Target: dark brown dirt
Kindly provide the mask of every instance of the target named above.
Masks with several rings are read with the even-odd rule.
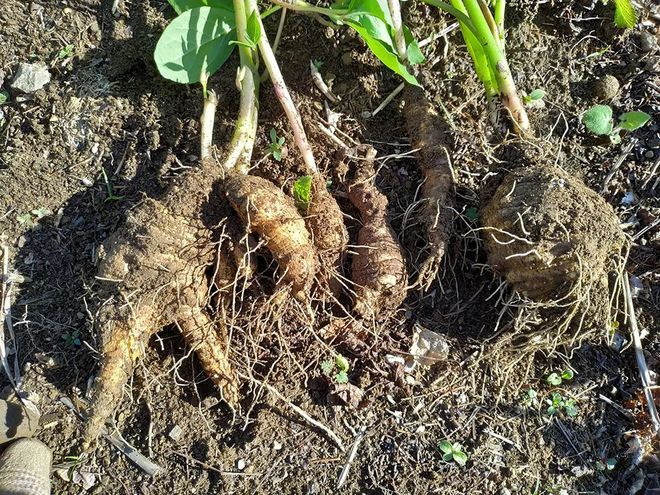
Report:
[[[509,329],[502,280],[487,269],[477,213],[491,173],[535,157],[582,179],[612,205],[633,245],[627,268],[638,281],[638,319],[649,334],[643,342],[651,368],[658,371],[660,296],[657,162],[660,139],[656,120],[615,146],[587,135],[578,116],[596,100],[594,81],[610,73],[622,84],[611,103],[616,113],[636,109],[658,115],[658,53],[641,51],[640,32],[657,30],[656,20],[627,33],[612,28],[610,6],[565,0],[550,2],[510,2],[507,54],[520,90],[545,89],[545,107],[529,109],[536,139],[525,143],[492,135],[482,94],[456,31],[427,47],[428,68],[420,76],[429,98],[450,126],[456,187],[455,235],[447,247],[441,278],[424,297],[412,292],[398,313],[367,327],[363,341],[350,340],[351,331],[338,332],[332,341],[321,340],[329,326],[351,329],[354,323],[319,312],[312,323],[293,303],[278,311],[261,303],[272,292],[273,268],[263,253],[258,257],[259,274],[228,319],[232,364],[277,388],[288,399],[333,429],[349,446],[362,425],[367,429],[344,488],[333,488],[347,457],[282,402],[268,397],[260,386],[244,382],[238,409],[229,411],[176,330],[168,328],[156,335],[126,388],[115,420],[118,430],[138,449],[164,468],[158,478],[149,479],[106,443],[74,469],[95,474],[93,493],[435,493],[628,493],[636,481],[647,488],[655,475],[652,466],[633,467],[625,434],[634,425],[598,396],[624,405],[640,388],[633,352],[594,342],[548,355],[525,356],[513,373],[519,384],[514,389],[496,367],[476,358],[490,349],[496,328]],[[115,15],[110,0],[27,3],[10,0],[0,11],[0,68],[9,82],[19,62],[43,61],[51,68],[52,82],[32,96],[10,93],[0,130],[0,239],[11,247],[13,267],[24,277],[12,303],[18,353],[27,389],[38,394],[44,421],[37,436],[52,448],[57,465],[74,452],[83,427],[58,398],[85,396],[95,371],[98,346],[94,315],[102,302],[96,264],[98,248],[144,198],[160,199],[173,178],[199,162],[198,118],[202,107],[201,89],[162,81],[151,61],[155,42],[173,13],[165,1],[121,2]],[[374,118],[365,117],[399,84],[346,29],[331,30],[290,12],[279,52],[283,73],[302,112],[319,163],[345,213],[353,241],[358,228],[338,174],[334,146],[315,126],[326,115],[308,74],[309,59],[324,61],[322,73],[343,101],[333,109],[341,113],[339,130],[378,149],[376,186],[388,196],[390,222],[405,249],[411,280],[428,255],[425,229],[411,208],[417,201],[423,172],[413,158],[399,97]],[[280,108],[269,87],[264,84],[254,173],[284,187],[304,173]],[[441,332],[453,345],[448,363],[407,373],[384,358],[388,354],[406,356],[417,325]],[[328,405],[328,383],[319,366],[339,351],[350,361],[349,381],[365,392],[357,410]],[[221,98],[214,140],[220,147],[228,138],[237,106],[234,58],[211,82]],[[449,19],[416,3],[405,14],[421,39],[446,25]],[[548,417],[546,400],[554,390],[576,400],[578,416]],[[470,458],[465,468],[443,461],[436,445],[445,438],[462,444]],[[267,156],[270,128],[287,138],[288,153],[280,163]],[[553,390],[544,378],[569,366],[576,378]],[[81,493],[81,487],[54,474],[53,493]],[[177,441],[167,436],[175,425],[184,431]],[[117,200],[110,197],[101,169],[105,170]],[[619,335],[628,337],[623,315],[619,315]],[[58,52],[73,44],[73,55],[62,59]],[[266,23],[270,33],[276,29],[277,14]],[[617,461],[612,471],[601,466],[608,458]],[[538,391],[538,401],[527,400],[529,388]]]

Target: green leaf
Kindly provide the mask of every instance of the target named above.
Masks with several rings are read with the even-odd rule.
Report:
[[[446,454],[449,453],[451,454],[452,450],[452,444],[447,440],[442,440],[439,444],[438,446],[441,451]]]
[[[454,451],[453,454],[453,459],[460,467],[465,466],[466,462],[467,462],[468,458],[467,454],[461,451]]]
[[[417,41],[414,38],[408,27],[404,25],[403,28],[406,44],[406,56],[408,61],[411,65],[415,65],[422,64],[425,60],[425,58],[421,51]]]
[[[161,75],[170,80],[181,83],[188,84],[199,82],[207,78],[218,70],[225,62],[233,50],[233,46],[229,43],[236,40],[234,13],[232,9],[225,8],[198,7],[184,12],[170,23],[161,36],[156,46],[154,59]]]
[[[540,89],[534,89],[526,98],[528,102],[530,102],[540,100],[544,98],[545,94],[546,94],[544,90]]]
[[[337,354],[336,357],[336,365],[339,370],[347,372],[349,371],[349,363],[347,359],[343,356],[341,354]]]
[[[639,111],[631,111],[623,114],[619,116],[619,122],[618,127],[624,130],[629,131],[633,131],[643,126],[651,120],[651,116],[645,112]]]
[[[618,132],[614,132],[609,136],[611,143],[616,145],[620,144],[622,139],[619,133]]]
[[[564,380],[572,380],[574,376],[574,374],[572,370],[570,369],[566,369],[562,372],[561,377]]]
[[[311,198],[312,177],[307,175],[299,178],[294,182],[294,186],[293,193],[296,204],[301,210],[306,210],[309,205]],[[337,365],[341,370],[343,368],[339,365],[340,359],[345,360],[341,355],[337,355],[336,359]],[[349,370],[347,366],[345,370]]]
[[[578,411],[574,404],[572,403],[567,403],[565,406],[565,410],[566,414],[570,417],[574,417],[578,415]]]
[[[478,211],[476,207],[471,207],[466,209],[465,214],[465,215],[470,221],[475,222],[478,220]]]
[[[547,414],[551,416],[556,414],[556,407],[554,406],[549,406],[547,410]]]
[[[250,15],[247,21],[247,32],[246,34],[249,40],[252,42],[255,47],[259,41],[261,36],[261,24],[257,10],[254,10]]]
[[[584,113],[582,117],[582,121],[589,131],[596,135],[609,135],[612,131],[613,127],[612,118],[612,108],[606,105],[595,105]]]
[[[560,385],[562,382],[562,378],[556,373],[551,373],[546,379],[547,383],[551,385],[556,386]]]
[[[322,362],[321,361],[320,368],[324,375],[329,376],[332,372],[334,368],[334,363],[330,360],[326,360]]]
[[[370,35],[367,29],[360,25],[354,22],[350,22],[347,24],[351,27],[362,37],[376,57],[387,67],[399,75],[408,83],[416,86],[420,86],[415,77],[409,73],[407,69],[395,54],[391,44],[386,44]]]
[[[633,6],[630,0],[615,0],[615,12],[614,21],[617,27],[622,28],[634,28],[637,22],[637,15]]]
[[[453,453],[451,452],[450,452],[442,455],[442,459],[446,462],[448,462],[452,461],[453,457]]]
[[[233,10],[232,4],[232,0],[167,0],[174,9],[177,14],[180,14],[191,9],[206,6]]]
[[[9,95],[7,91],[0,91],[0,105],[1,105],[7,102],[9,98]]]
[[[335,381],[338,383],[343,384],[348,383],[348,377],[347,372],[342,370],[338,372],[335,376]]]
[[[608,458],[606,462],[607,469],[609,470],[613,470],[615,467],[617,463],[617,462],[616,458]]]

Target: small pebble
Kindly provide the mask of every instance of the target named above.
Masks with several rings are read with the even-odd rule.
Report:
[[[658,45],[658,41],[656,36],[647,31],[642,31],[640,35],[640,47],[643,52],[650,52],[657,51],[659,46]]]
[[[654,152],[651,150],[649,150],[645,152],[644,156],[647,158],[653,158],[654,156]]]
[[[344,52],[341,57],[341,62],[342,60],[343,65],[350,66],[352,63],[352,57],[350,52]]]
[[[177,425],[176,425],[169,431],[168,435],[173,441],[178,442],[182,436],[183,435],[183,431],[181,427]]]
[[[283,446],[282,445],[279,441],[275,440],[273,443],[273,448],[275,451],[279,451],[281,450]]]
[[[243,471],[245,469],[246,465],[246,464],[245,460],[241,459],[238,459],[236,462],[236,467],[239,471]]]
[[[602,101],[607,101],[611,100],[617,96],[619,92],[620,88],[620,83],[615,77],[610,75],[606,75],[596,81],[594,88],[594,92],[597,98]]]

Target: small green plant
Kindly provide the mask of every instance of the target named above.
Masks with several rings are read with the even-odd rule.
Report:
[[[125,198],[122,196],[116,196],[114,195],[112,183],[109,180],[106,172],[104,168],[102,168],[102,173],[106,187],[107,196],[103,202],[108,203],[114,201],[120,201]]]
[[[442,440],[438,446],[439,449],[442,453],[442,457],[445,462],[449,462],[453,461],[460,466],[465,466],[468,459],[468,455],[463,451],[463,447],[458,443],[452,443],[447,440]]]
[[[17,216],[17,221],[21,224],[31,227],[35,226],[39,220],[50,215],[52,215],[52,211],[44,207],[40,207],[29,212]]]
[[[0,90],[0,105],[1,105],[5,103],[9,100],[9,93],[6,91],[2,90],[1,92]]]
[[[620,131],[633,131],[639,129],[651,120],[651,116],[645,112],[639,111],[633,111],[624,113],[619,116],[617,126],[614,125],[612,108],[607,105],[598,104],[592,107],[583,114],[582,118],[582,122],[589,131],[594,134],[600,136],[609,136],[610,140],[613,144],[619,144],[621,141]]]
[[[524,393],[522,397],[522,404],[528,407],[535,406],[538,404],[538,392],[534,389],[530,389],[525,393]]]
[[[297,206],[301,211],[306,211],[309,205],[311,198],[312,176],[306,175],[297,179],[294,183],[294,199]]]
[[[74,49],[74,45],[68,44],[70,45],[67,45],[58,52],[57,57],[60,59],[66,59],[72,56],[73,54]]]
[[[570,369],[566,369],[560,374],[553,372],[546,378],[546,382],[551,385],[556,386],[561,385],[563,381],[569,381],[573,379],[574,375],[573,371]]]
[[[547,410],[548,415],[553,416],[557,414],[562,411],[569,417],[573,417],[577,416],[578,412],[575,399],[569,399],[565,397],[561,394],[556,392],[551,395],[550,399],[545,399],[549,406]]]
[[[349,364],[346,358],[339,354],[337,354],[334,361],[328,360],[323,361],[320,366],[323,374],[334,379],[337,383],[342,384],[348,383],[348,378]]]
[[[278,137],[276,130],[272,127],[269,133],[270,140],[269,149],[270,153],[273,157],[278,162],[282,160],[282,152],[285,141],[285,137]]]
[[[504,21],[506,5],[506,0],[493,0],[490,5],[484,0],[452,0],[448,3],[440,0],[422,0],[423,2],[436,7],[455,17],[459,24],[468,51],[472,59],[475,72],[484,87],[490,109],[490,121],[497,124],[497,107],[495,102],[498,97],[507,109],[513,122],[516,132],[523,134],[529,131],[530,126],[527,114],[516,88],[506,55]]]
[[[540,89],[534,89],[531,93],[523,96],[523,100],[524,104],[529,106],[535,102],[539,102],[542,101],[546,94],[544,90]]]
[[[80,333],[78,330],[73,330],[72,332],[62,335],[62,338],[68,346],[80,346],[81,344]]]

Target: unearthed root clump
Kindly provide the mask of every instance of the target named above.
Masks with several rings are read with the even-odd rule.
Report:
[[[85,447],[89,446],[102,430],[105,421],[120,401],[124,385],[131,376],[135,361],[142,357],[149,338],[164,326],[176,323],[189,345],[195,349],[206,372],[221,390],[226,401],[235,402],[238,396],[238,383],[231,369],[226,353],[226,338],[222,329],[216,329],[204,309],[208,301],[207,267],[213,264],[216,252],[210,223],[223,216],[218,208],[221,199],[218,189],[213,186],[218,171],[216,167],[204,166],[188,173],[171,188],[161,203],[149,198],[129,214],[125,224],[105,242],[97,278],[102,282],[101,293],[106,301],[97,318],[103,359],[85,433]]]
[[[620,253],[625,240],[613,210],[598,194],[564,171],[553,167],[532,166],[518,169],[506,177],[482,211],[485,242],[491,266],[503,274],[516,290],[535,301],[557,301],[571,294],[582,297],[577,293],[591,287],[606,288],[611,259]]]

